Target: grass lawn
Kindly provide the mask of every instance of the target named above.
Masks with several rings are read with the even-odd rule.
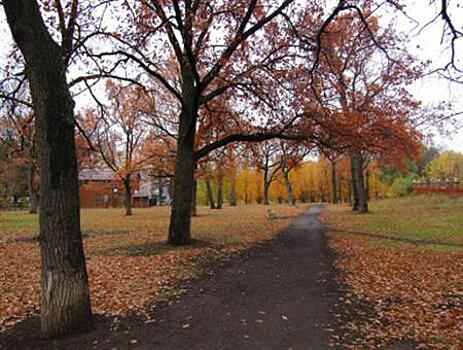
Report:
[[[421,195],[387,199],[371,202],[370,213],[363,215],[358,215],[345,206],[329,206],[329,211],[324,215],[328,222],[333,228],[348,231],[353,231],[380,234],[408,239],[429,240],[445,243],[452,243],[463,244],[463,197],[452,198],[440,196],[433,196]],[[392,241],[381,242],[387,244]]]
[[[358,338],[352,342],[351,349],[374,348],[379,345],[391,344],[399,340],[406,340],[422,345],[422,349],[463,349],[463,197],[458,199],[440,196],[428,196],[424,195],[392,199],[387,199],[371,203],[371,213],[363,215],[352,212],[347,206],[328,206],[328,210],[322,214],[322,220],[330,226],[330,244],[338,253],[337,266],[340,272],[340,279],[352,292],[352,299],[357,302],[366,303],[371,306],[373,314],[360,319],[356,319],[344,326],[358,333]],[[400,239],[429,240],[445,244],[423,244],[423,241],[414,244],[398,240],[387,240],[369,236],[355,234],[351,232],[362,232],[386,235]]]
[[[170,207],[159,207],[147,209],[135,209],[132,217],[125,217],[123,209],[92,209],[82,210],[82,229],[87,235],[84,242],[91,287],[91,295],[94,312],[113,315],[122,314],[135,310],[142,310],[157,301],[172,296],[178,292],[172,287],[182,280],[195,277],[204,272],[212,262],[248,248],[251,245],[272,238],[277,232],[290,224],[294,217],[307,209],[307,205],[296,207],[281,205],[271,206],[279,215],[278,220],[268,220],[267,215],[268,206],[248,205],[249,206],[226,207],[221,210],[213,210],[203,207],[198,208],[198,217],[192,218],[192,236],[195,241],[193,245],[185,247],[172,247],[165,244],[169,221]],[[36,236],[38,229],[38,217],[24,212],[0,212],[0,329],[14,323],[38,309],[40,293],[40,263],[38,242],[22,240]]]

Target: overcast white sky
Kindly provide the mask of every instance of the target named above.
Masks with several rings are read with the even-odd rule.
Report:
[[[410,0],[402,2],[407,4],[405,10],[417,23],[389,9],[387,13],[381,13],[386,21],[392,20],[396,23],[395,28],[408,34],[411,42],[407,45],[409,50],[422,60],[432,60],[432,68],[443,67],[448,61],[450,56],[449,47],[441,43],[443,23],[439,20],[423,29],[423,25],[433,19],[437,13],[437,8],[430,6],[428,0]],[[419,80],[412,88],[412,91],[417,98],[427,105],[436,105],[443,101],[452,101],[456,112],[463,111],[463,84],[451,84],[447,81],[433,76]],[[452,137],[436,135],[433,139],[435,144],[445,149],[463,152],[463,129],[453,133]],[[11,36],[6,25],[3,8],[0,12],[0,62],[4,62],[11,40]],[[463,7],[455,7],[458,1],[454,1],[451,10],[452,17],[458,25],[458,29],[463,30]],[[461,67],[463,67],[463,38],[457,43],[457,59]],[[461,118],[463,123],[463,114]]]
[[[395,14],[393,19],[397,24],[396,28],[409,34],[410,42],[407,46],[410,51],[422,60],[432,60],[431,69],[443,67],[450,60],[450,51],[446,42],[442,43],[443,22],[439,20],[423,28],[424,25],[432,20],[438,12],[436,5],[430,5],[428,0],[409,0],[401,2],[407,4],[405,8],[406,13],[414,20],[419,23],[415,23],[404,15]],[[443,101],[452,102],[455,107],[455,112],[463,111],[463,84],[450,83],[446,80],[440,79],[435,75],[433,75],[416,82],[412,89],[415,96],[425,104],[436,105]],[[434,139],[435,144],[449,150],[456,150],[463,153],[463,130],[459,129],[450,136],[452,137],[436,135]],[[451,2],[451,16],[460,31],[463,29],[463,7],[457,7],[458,0]],[[457,53],[456,57],[460,68],[463,68],[463,38],[457,41]],[[463,123],[463,115],[459,117]]]

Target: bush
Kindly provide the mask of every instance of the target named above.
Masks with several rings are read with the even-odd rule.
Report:
[[[396,177],[392,183],[392,184],[389,190],[389,196],[394,197],[398,197],[406,195],[412,192],[413,186],[413,181],[417,179],[417,175],[415,174],[410,174],[406,176],[404,176]]]

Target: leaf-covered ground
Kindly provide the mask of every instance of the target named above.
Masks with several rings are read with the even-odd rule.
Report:
[[[412,341],[418,349],[463,349],[463,244],[463,198],[434,197],[430,196],[411,196],[403,198],[382,200],[371,204],[371,214],[361,215],[352,213],[347,206],[329,206],[329,210],[324,212],[322,218],[331,228],[331,245],[338,253],[337,266],[341,272],[341,281],[351,289],[351,297],[344,300],[347,304],[367,304],[372,310],[344,325],[358,335],[350,344],[352,349],[370,348],[399,341]],[[413,244],[394,239],[383,239],[355,234],[351,232],[362,232],[386,235],[392,237],[419,240],[419,244]],[[422,244],[423,240],[451,244]]]
[[[280,230],[289,225],[294,217],[306,210],[307,206],[294,207],[282,205],[273,207],[280,217],[275,220],[268,220],[267,215],[268,206],[248,205],[215,210],[199,207],[199,216],[192,219],[192,235],[195,240],[192,246],[175,248],[165,244],[169,220],[170,208],[136,209],[133,217],[126,217],[121,209],[99,209],[82,211],[82,229],[86,236],[84,242],[91,287],[92,305],[94,312],[109,315],[118,315],[134,312],[141,313],[157,301],[170,298],[173,294],[182,292],[174,288],[176,282],[201,275],[212,262],[248,248],[250,245],[270,239]],[[38,243],[33,239],[37,233],[37,217],[23,212],[1,212],[0,218],[0,330],[17,322],[38,310],[40,293],[40,267]]]

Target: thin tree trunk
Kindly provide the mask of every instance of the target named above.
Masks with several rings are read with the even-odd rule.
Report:
[[[287,196],[288,204],[292,205],[296,205],[295,204],[293,193],[292,185],[289,178],[289,171],[285,168],[283,169],[282,169],[285,186],[287,192]]]
[[[339,202],[338,191],[337,174],[336,167],[336,163],[337,162],[333,161],[331,163],[331,167],[332,191],[332,202],[333,204],[337,204]]]
[[[369,170],[366,170],[365,175],[365,187],[367,199],[367,201],[370,201],[370,187],[369,180],[370,174]]]
[[[36,167],[33,160],[31,158],[29,161],[28,181],[29,203],[30,207],[29,208],[29,213],[34,214],[38,213],[38,196],[35,184]]]
[[[220,165],[218,170],[217,187],[217,209],[222,209],[223,199],[223,176],[221,167]]]
[[[355,184],[354,188],[356,188],[358,197],[358,213],[364,213],[368,212],[368,202],[367,193],[365,187],[365,183],[363,173],[363,162],[361,152],[357,150],[353,152],[352,157],[354,168],[354,184]]]
[[[163,189],[164,183],[162,180],[158,180],[158,201],[157,205],[162,206],[163,206],[164,188]]]
[[[351,172],[351,200],[352,210],[354,211],[358,211],[359,209],[359,203],[358,192],[355,177],[356,179],[356,172],[354,162],[354,157],[352,154],[350,158]]]
[[[264,205],[268,205],[270,204],[269,197],[269,191],[270,183],[268,180],[268,174],[269,170],[267,166],[265,166],[264,169],[264,175],[263,179],[264,185]]]
[[[192,190],[192,194],[191,211],[191,216],[197,216],[197,208],[196,204],[197,192],[197,181],[195,178]]]
[[[236,184],[236,174],[234,170],[231,177],[231,181],[230,200],[230,206],[235,206],[237,205],[237,201]]]
[[[40,175],[40,210],[39,217],[40,227],[41,271],[41,330],[45,335],[54,336],[88,329],[91,323],[91,313],[88,280],[82,243],[80,223],[78,175],[75,148],[73,102],[66,79],[66,70],[62,57],[61,49],[53,40],[48,32],[41,16],[37,2],[30,0],[4,0],[3,4],[12,34],[25,59],[25,71],[29,83],[36,120],[36,135]]]
[[[126,212],[125,215],[130,216],[133,214],[132,209],[132,195],[131,180],[131,176],[129,175],[123,180],[125,192],[125,200],[124,200]]]
[[[206,180],[206,185],[208,200],[209,204],[211,209],[216,209],[217,207],[216,208],[214,197],[212,188],[211,184],[209,180]]]

